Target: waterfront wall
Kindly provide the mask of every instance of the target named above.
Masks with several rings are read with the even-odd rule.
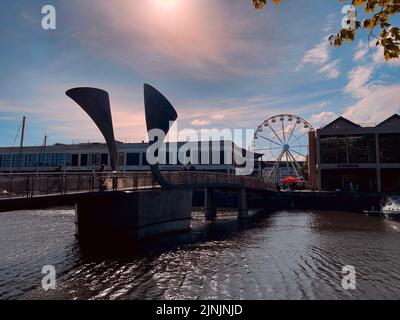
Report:
[[[288,210],[327,210],[338,211],[357,212],[361,213],[364,210],[369,210],[373,207],[380,208],[380,202],[382,198],[391,194],[375,193],[362,193],[328,192],[293,192],[289,193],[283,192],[247,192],[248,209],[262,209],[267,211]],[[215,201],[217,208],[237,208],[239,192],[224,192],[215,188],[214,192]],[[204,190],[195,190],[193,198],[193,206],[198,207],[203,207],[204,203]]]
[[[182,231],[190,229],[192,206],[192,191],[188,190],[151,190],[153,191],[130,192],[124,192],[112,194],[104,194],[80,200],[76,206],[76,225],[77,235],[80,241],[84,243],[119,241],[123,240],[128,241],[135,241],[143,238],[171,232]]]

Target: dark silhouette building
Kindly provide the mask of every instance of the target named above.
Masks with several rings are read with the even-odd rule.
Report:
[[[400,192],[400,116],[396,114],[377,125],[362,126],[342,117],[340,117],[329,124],[310,135],[310,151],[309,155],[310,171],[310,182],[315,189],[327,191],[335,190],[369,192]]]

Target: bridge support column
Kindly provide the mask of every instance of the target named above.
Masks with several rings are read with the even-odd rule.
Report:
[[[204,193],[205,191],[205,201],[204,205],[205,209],[205,218],[208,220],[214,220],[217,216],[216,205],[215,201],[215,197],[214,192],[212,188],[205,188]]]
[[[192,190],[147,190],[149,191],[131,192],[106,193],[99,195],[95,195],[78,201],[76,208],[77,235],[81,243],[94,244],[130,241],[134,241],[154,236],[158,236],[166,233],[190,230],[192,206]]]
[[[238,212],[238,219],[245,219],[249,218],[249,215],[247,201],[247,193],[245,188],[242,188],[240,191],[239,195]]]

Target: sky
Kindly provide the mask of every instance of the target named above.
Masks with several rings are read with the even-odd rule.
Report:
[[[303,117],[317,129],[342,115],[357,123],[379,123],[395,113],[400,113],[400,61],[385,62],[382,53],[372,45],[369,49],[367,33],[360,31],[354,43],[346,43],[340,48],[330,47],[327,38],[341,29],[343,3],[338,0],[282,0],[279,6],[270,5],[264,10],[253,10],[250,0],[89,0],[0,0],[0,146],[14,145],[22,116],[27,116],[25,145],[41,145],[44,135],[48,135],[49,143],[69,143],[103,141],[99,131],[88,117],[64,92],[70,88],[84,86],[97,87],[109,91],[116,137],[123,142],[139,142],[146,139],[143,98],[143,83],[149,83],[161,91],[173,104],[179,115],[178,128],[256,129],[265,119],[278,114],[288,113]],[[57,30],[44,30],[41,25],[43,5],[52,4],[56,8]]]

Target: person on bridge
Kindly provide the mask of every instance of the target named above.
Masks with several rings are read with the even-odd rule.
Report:
[[[107,190],[107,185],[105,183],[105,178],[101,173],[105,172],[106,170],[106,166],[105,164],[101,164],[101,166],[97,172],[99,172],[99,192],[103,192]]]

